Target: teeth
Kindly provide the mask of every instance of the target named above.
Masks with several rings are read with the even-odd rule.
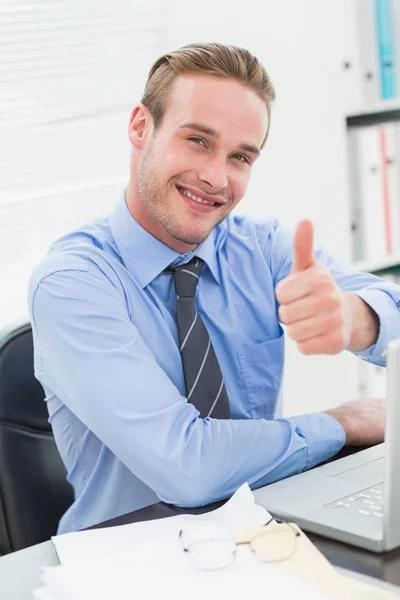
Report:
[[[182,188],[179,188],[182,194],[187,196],[193,200],[197,202],[213,206],[216,204],[213,202],[207,201],[196,196],[189,191]]]

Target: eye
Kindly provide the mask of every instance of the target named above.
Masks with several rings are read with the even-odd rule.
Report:
[[[244,155],[240,154],[234,154],[233,157],[237,159],[239,162],[243,162],[249,164],[250,164],[250,162],[248,158]]]
[[[188,138],[188,139],[198,145],[204,145],[205,147],[205,141],[201,138],[196,136],[192,136]]]

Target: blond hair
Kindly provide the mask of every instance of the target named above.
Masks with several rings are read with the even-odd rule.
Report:
[[[268,137],[271,119],[271,107],[275,97],[275,91],[268,74],[257,58],[244,48],[218,43],[191,43],[171,52],[165,54],[156,60],[150,69],[142,101],[152,114],[155,128],[160,125],[167,107],[173,83],[178,76],[188,74],[206,74],[236,80],[254,91],[266,104],[268,115],[268,128],[262,144],[263,147]]]

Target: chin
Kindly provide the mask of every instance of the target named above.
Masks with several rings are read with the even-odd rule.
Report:
[[[185,231],[179,230],[181,231],[170,231],[170,234],[177,240],[184,243],[197,246],[207,238],[210,233],[212,229],[205,232],[196,232],[190,231],[192,232]]]

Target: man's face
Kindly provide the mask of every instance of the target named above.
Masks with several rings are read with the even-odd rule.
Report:
[[[144,150],[138,173],[138,201],[142,206],[135,216],[143,227],[162,242],[181,253],[187,252],[206,239],[214,227],[224,219],[243,197],[249,181],[252,165],[256,159],[267,129],[268,119],[266,105],[256,93],[234,81],[202,75],[180,76],[175,82],[166,112],[159,128],[153,131]]]

